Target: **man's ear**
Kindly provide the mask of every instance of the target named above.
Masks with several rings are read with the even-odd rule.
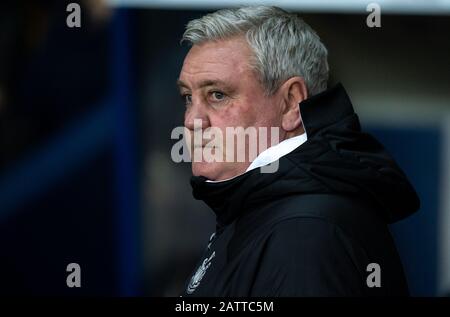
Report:
[[[307,88],[304,79],[301,77],[297,76],[289,79],[280,87],[280,91],[283,102],[282,123],[282,128],[287,132],[293,132],[298,129],[303,130],[302,123],[299,106],[299,103],[304,100],[308,98]]]

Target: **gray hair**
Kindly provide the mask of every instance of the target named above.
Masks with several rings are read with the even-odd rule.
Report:
[[[275,93],[282,83],[291,77],[299,76],[304,78],[310,96],[319,93],[327,88],[328,74],[327,49],[313,29],[295,14],[287,12],[277,7],[267,6],[248,6],[237,8],[220,10],[189,22],[183,35],[181,42],[186,41],[193,45],[209,41],[225,40],[234,36],[244,35],[254,54],[254,59],[250,62],[250,66],[257,71],[260,80],[268,95]]]

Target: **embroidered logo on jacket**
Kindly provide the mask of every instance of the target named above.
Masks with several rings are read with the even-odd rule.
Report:
[[[187,292],[188,294],[192,294],[199,285],[208,268],[210,267],[212,259],[215,257],[215,250],[208,259],[207,257],[199,267],[194,275],[193,275],[187,288]]]

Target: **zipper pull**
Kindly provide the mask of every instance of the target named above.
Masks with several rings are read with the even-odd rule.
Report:
[[[214,241],[216,237],[216,232],[214,232],[210,237],[207,247],[207,250],[210,250],[211,245]]]

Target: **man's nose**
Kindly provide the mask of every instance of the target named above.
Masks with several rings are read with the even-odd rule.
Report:
[[[200,129],[204,130],[210,126],[209,117],[204,105],[200,103],[192,103],[190,107],[186,110],[184,124],[186,128],[192,131],[196,129]]]

